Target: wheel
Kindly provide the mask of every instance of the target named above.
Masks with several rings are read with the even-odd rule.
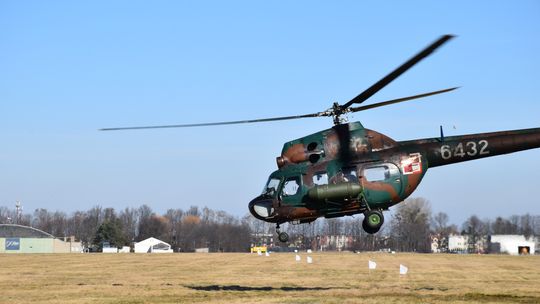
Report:
[[[363,220],[362,222],[362,226],[363,230],[369,234],[373,234],[377,233],[380,229],[380,228],[375,229],[367,225],[366,220]]]
[[[372,211],[368,211],[365,215],[364,221],[366,221],[366,225],[373,228],[379,228],[383,225],[384,221],[384,217],[381,211],[375,210],[370,210]]]
[[[282,232],[278,234],[278,238],[280,241],[284,243],[288,241],[289,237],[287,233],[286,232]]]
[[[365,215],[362,225],[364,230],[369,233],[373,234],[379,231],[384,222],[384,217],[381,211],[376,210],[373,210],[366,212]]]

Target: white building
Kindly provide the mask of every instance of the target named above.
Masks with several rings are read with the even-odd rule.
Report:
[[[102,249],[102,253],[118,253],[118,248],[114,247],[103,247]]]
[[[512,255],[527,254],[535,254],[535,240],[532,238],[527,239],[522,235],[492,235],[490,239],[490,253],[504,253]]]
[[[171,245],[155,238],[152,237],[136,243],[134,245],[134,252],[137,253],[172,253]]]
[[[458,235],[450,235],[448,238],[448,248],[449,252],[454,253],[466,253],[468,249],[468,239],[466,236]]]
[[[103,253],[130,253],[130,247],[128,246],[123,246],[122,248],[112,247],[103,247],[102,250]]]
[[[128,246],[123,246],[122,248],[118,248],[118,253],[130,253],[130,247]]]

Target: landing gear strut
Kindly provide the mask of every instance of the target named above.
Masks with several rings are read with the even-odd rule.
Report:
[[[362,227],[367,233],[372,234],[376,233],[379,231],[382,226],[384,222],[384,217],[382,212],[378,210],[370,210],[364,213],[364,219],[362,223]]]
[[[285,232],[280,232],[280,226],[278,223],[276,227],[276,233],[277,231],[279,241],[284,243],[288,241],[289,237],[287,233]]]

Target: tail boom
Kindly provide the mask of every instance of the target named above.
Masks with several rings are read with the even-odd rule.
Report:
[[[527,129],[487,133],[483,133],[468,135],[416,140],[398,143],[404,148],[410,147],[414,149],[423,151],[430,168],[461,162],[516,152],[536,148],[540,148],[540,128],[534,128],[532,129]]]

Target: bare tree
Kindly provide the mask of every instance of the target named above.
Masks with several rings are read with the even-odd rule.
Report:
[[[183,210],[179,209],[169,209],[164,216],[166,217],[169,222],[169,230],[168,234],[169,234],[168,238],[174,250],[178,250],[178,241],[181,237],[182,231],[181,222],[182,224],[182,218],[184,214]]]
[[[199,230],[199,226],[201,222],[200,217],[196,215],[188,214],[182,218],[181,227],[182,234],[178,242],[183,251],[193,251],[200,246],[200,239],[198,238]]]
[[[52,214],[51,219],[51,234],[58,237],[63,237],[68,235],[67,224],[67,217],[65,213],[63,212],[57,211]]]
[[[141,218],[139,222],[139,230],[137,238],[141,241],[150,237],[154,237],[160,239],[170,242],[169,235],[170,229],[169,225],[170,225],[169,221],[166,217],[154,214],[149,217]]]
[[[329,219],[325,220],[325,229],[324,233],[327,235],[341,235],[342,233],[343,227],[343,223],[341,219],[339,218],[335,218],[333,219]]]
[[[540,235],[540,215],[537,215],[532,217],[532,225],[533,235],[537,236],[538,238]]]
[[[83,225],[86,215],[84,212],[80,211],[75,211],[66,221],[66,236],[75,236],[79,239],[80,239],[84,232],[84,227]]]
[[[136,240],[139,241],[143,240],[149,237],[150,237],[146,231],[146,229],[145,225],[150,221],[150,217],[154,214],[152,210],[148,205],[144,204],[138,208],[138,219],[137,221],[138,223]]]
[[[467,235],[468,237],[469,248],[468,249],[469,253],[484,252],[487,244],[483,241],[487,235],[488,231],[488,225],[486,225],[485,221],[480,220],[476,215],[472,215],[474,216],[469,217],[463,225],[463,230],[462,234]]]
[[[457,233],[457,226],[449,224],[449,218],[447,214],[443,212],[439,212],[432,217],[431,222],[431,228],[433,232],[437,239],[437,246],[441,252],[448,252],[448,239],[451,234]]]
[[[53,228],[52,217],[48,210],[43,208],[39,208],[34,211],[32,226],[36,228],[51,234],[53,233]]]
[[[504,219],[501,217],[497,217],[494,222],[491,223],[491,233],[494,234],[517,234],[518,230],[518,227],[511,223],[508,219]]]
[[[12,211],[8,208],[4,206],[0,207],[0,223],[3,224],[12,224],[15,216],[15,212]]]
[[[98,227],[103,223],[102,207],[98,205],[93,207],[85,213],[85,216],[83,220],[82,225],[83,229],[81,231],[80,240],[87,246],[93,245],[93,240]]]
[[[527,238],[533,235],[534,231],[533,224],[533,219],[530,214],[525,214],[520,217],[520,234],[522,234]]]
[[[429,223],[431,216],[431,211],[429,202],[423,198],[415,198],[407,200],[398,206],[391,223],[391,235],[394,242],[394,246],[401,251],[429,252],[431,249]]]
[[[124,239],[131,243],[134,242],[137,235],[138,223],[138,210],[134,208],[126,208],[120,212],[119,219],[121,223],[122,232]]]
[[[200,219],[200,214],[199,207],[197,206],[190,206],[189,210],[185,213],[187,213],[187,215],[199,217]]]

